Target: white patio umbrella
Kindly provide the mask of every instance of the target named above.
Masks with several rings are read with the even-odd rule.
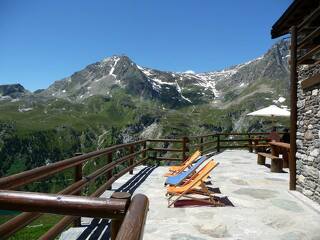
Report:
[[[257,116],[272,117],[272,124],[274,124],[274,117],[288,117],[290,116],[290,112],[289,111],[278,107],[274,105],[270,105],[269,107],[263,108],[262,109],[246,114],[249,116]]]

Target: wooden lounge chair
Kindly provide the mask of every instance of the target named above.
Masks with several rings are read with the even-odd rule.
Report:
[[[164,175],[165,177],[169,176],[173,176],[178,174],[185,170],[186,168],[190,167],[192,163],[196,161],[201,155],[201,152],[198,150],[192,154],[186,161],[184,161],[182,165],[178,166],[172,166],[169,168],[169,172]]]
[[[178,185],[182,183],[184,181],[197,170],[200,166],[201,165],[207,160],[207,158],[206,156],[202,156],[198,161],[185,171],[182,172],[174,176],[168,176],[166,180],[165,185]]]
[[[223,204],[215,200],[213,196],[214,193],[209,190],[205,184],[205,182],[213,169],[219,164],[213,160],[211,160],[198,172],[188,180],[181,186],[168,186],[167,189],[168,203],[168,207],[172,206],[175,203],[181,198],[183,197],[191,199],[210,204],[214,206],[222,206]],[[198,198],[192,195],[196,194],[205,196],[209,198]]]

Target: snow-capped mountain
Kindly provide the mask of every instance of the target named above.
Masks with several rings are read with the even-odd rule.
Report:
[[[60,98],[79,102],[92,96],[97,95],[112,97],[112,90],[116,88],[120,88],[125,90],[129,94],[144,98],[157,100],[171,107],[175,107],[183,105],[206,103],[214,103],[214,100],[225,101],[232,100],[243,94],[243,91],[255,85],[253,91],[275,93],[279,95],[285,95],[289,86],[288,75],[288,57],[289,47],[287,41],[281,41],[273,46],[267,53],[260,57],[251,61],[221,70],[203,73],[162,71],[138,65],[126,56],[114,56],[106,58],[99,62],[89,65],[82,70],[75,73],[71,76],[55,82],[47,89],[35,95],[52,98]]]

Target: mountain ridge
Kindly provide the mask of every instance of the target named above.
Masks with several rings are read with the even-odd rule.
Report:
[[[40,166],[66,158],[71,157],[74,152],[87,152],[116,144],[124,143],[143,138],[177,138],[215,132],[232,132],[269,131],[272,123],[266,118],[246,117],[247,113],[272,104],[276,104],[285,108],[289,103],[288,41],[281,41],[275,45],[264,55],[254,60],[218,71],[202,73],[176,73],[139,66],[127,57],[120,58],[113,56],[96,63],[91,64],[70,76],[55,82],[46,89],[30,93],[20,85],[0,86],[0,90],[8,87],[10,92],[2,90],[0,99],[0,175],[10,174]],[[288,119],[279,119],[278,124],[287,127]]]
[[[287,60],[289,49],[289,45],[287,41],[282,40],[273,45],[264,55],[250,61],[225,68],[221,70],[198,73],[164,71],[141,66],[132,61],[127,55],[113,55],[95,63],[91,64],[67,77],[56,81],[46,89],[42,89],[26,95],[30,95],[42,98],[59,98],[74,102],[80,102],[92,96],[97,95],[112,97],[112,90],[115,88],[121,88],[125,89],[127,93],[149,99],[156,100],[170,107],[179,107],[187,105],[195,105],[203,103],[211,103],[216,100],[228,100],[229,95],[239,95],[245,87],[261,79],[270,79],[277,84],[280,82],[287,87],[289,83],[285,81],[289,71]]]

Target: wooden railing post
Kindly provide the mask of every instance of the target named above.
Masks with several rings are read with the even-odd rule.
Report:
[[[115,240],[120,229],[122,223],[124,219],[124,218],[120,219],[113,219],[111,222],[111,240]],[[130,193],[124,192],[114,192],[111,196],[111,198],[116,199],[128,200],[129,202],[128,206],[130,205],[131,195]]]
[[[217,137],[217,152],[220,152],[220,134],[218,134]]]
[[[182,140],[182,161],[184,161],[187,157],[187,156],[186,152],[188,151],[187,144],[189,141],[190,140],[186,137],[183,137]]]
[[[82,163],[80,164],[75,166],[74,169],[75,170],[74,175],[74,182],[76,182],[82,180],[83,176],[83,171],[82,169],[83,165]],[[80,227],[81,225],[81,217],[77,217],[73,222],[74,227]],[[82,195],[82,191],[80,190],[74,195],[80,195],[80,196]],[[82,153],[76,153],[75,156],[79,156],[83,154]]]
[[[107,164],[111,163],[113,160],[113,152],[109,152],[107,155]],[[112,170],[111,170],[107,172],[106,177],[107,181],[112,178]],[[107,190],[111,190],[112,189],[112,185],[110,185],[107,189]]]
[[[130,154],[133,154],[134,152],[134,145],[131,145],[130,148]],[[134,164],[134,158],[131,158],[129,162],[129,164],[130,166]],[[131,174],[132,176],[133,172],[133,168],[132,170],[130,170],[129,174]]]
[[[147,141],[145,141],[142,145],[143,150],[146,150],[147,148]],[[142,158],[146,158],[147,155],[147,151],[146,151],[142,153]]]
[[[203,137],[201,137],[200,140],[200,145],[199,149],[201,152],[202,154],[203,150]]]
[[[252,135],[248,134],[248,149],[251,154],[253,152],[252,143],[251,136]]]
[[[117,240],[124,240],[133,239],[138,240],[143,239],[144,227],[147,216],[147,214],[149,206],[149,201],[147,197],[145,195],[141,194],[136,194],[131,200],[130,205],[127,211],[120,229],[117,235]]]

